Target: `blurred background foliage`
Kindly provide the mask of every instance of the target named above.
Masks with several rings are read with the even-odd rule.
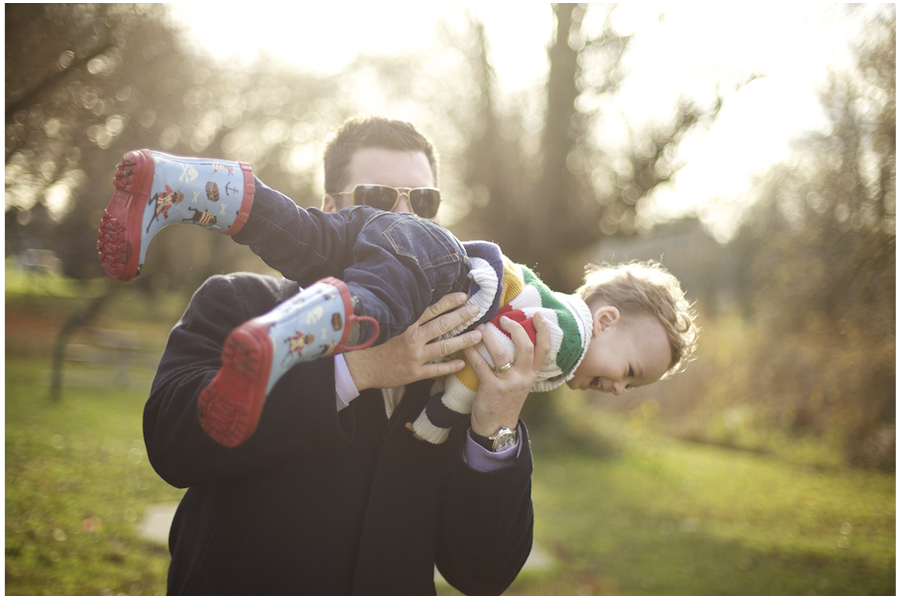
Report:
[[[461,11],[430,32],[440,51],[359,55],[335,72],[318,72],[264,53],[249,61],[222,61],[197,44],[171,4],[6,4],[6,357],[7,589],[22,593],[162,593],[169,555],[137,532],[139,516],[153,503],[177,502],[181,492],[162,483],[143,459],[139,411],[168,332],[199,285],[212,274],[243,270],[272,273],[253,253],[220,235],[185,227],[166,228],[156,236],[141,278],[125,284],[104,277],[96,256],[96,227],[112,193],[112,173],[122,154],[136,148],[248,161],[262,180],[305,206],[318,206],[322,192],[321,156],[326,136],[349,116],[382,112],[414,122],[435,142],[441,156],[442,222],[462,239],[494,239],[513,260],[532,265],[554,289],[574,291],[588,262],[659,259],[678,277],[701,314],[701,350],[683,375],[618,396],[560,390],[531,396],[525,408],[535,456],[536,541],[559,561],[546,575],[523,572],[510,593],[726,593],[895,593],[896,325],[896,27],[894,6],[831,5],[831,19],[854,24],[849,63],[831,65],[817,95],[825,124],[794,140],[788,158],[759,173],[741,198],[714,197],[672,220],[658,210],[697,146],[752,87],[771,76],[765,70],[727,65],[702,73],[707,84],[671,93],[661,80],[642,92],[654,96],[663,111],[646,118],[628,105],[628,83],[643,76],[630,59],[638,31],[620,26],[616,5],[551,4],[546,79],[514,91],[502,89],[487,28],[475,11]],[[711,224],[717,219],[733,219],[724,238]]]
[[[623,63],[633,37],[616,29],[614,5],[553,5],[555,35],[547,49],[548,77],[540,89],[500,94],[485,26],[470,13],[464,26],[440,31],[444,51],[436,56],[361,55],[335,75],[315,73],[266,55],[249,65],[225,65],[190,43],[190,35],[165,4],[7,4],[6,15],[6,258],[15,268],[58,273],[77,282],[95,301],[79,310],[70,330],[103,311],[102,272],[96,257],[96,226],[112,192],[111,177],[117,160],[129,149],[147,147],[183,155],[206,155],[250,162],[261,179],[305,207],[318,205],[322,193],[320,157],[326,135],[351,114],[391,111],[420,125],[440,149],[446,202],[441,218],[461,239],[492,238],[515,260],[532,265],[553,288],[571,292],[579,283],[585,262],[661,259],[680,279],[699,308],[705,332],[699,357],[686,374],[619,398],[593,396],[577,402],[631,415],[673,436],[762,451],[777,438],[815,439],[840,448],[846,464],[893,470],[895,453],[895,37],[894,8],[865,12],[849,68],[833,68],[818,94],[830,129],[796,140],[791,159],[758,177],[735,235],[724,243],[710,237],[698,215],[659,224],[642,214],[643,200],[684,166],[678,151],[687,138],[703,135],[737,91],[766,73],[726,73],[702,96],[672,96],[668,116],[636,124],[617,111],[615,99],[630,73]],[[128,288],[150,298],[173,293],[185,299],[211,274],[238,270],[269,271],[261,261],[223,236],[169,227],[157,236],[142,277],[126,285],[105,283],[107,296]],[[532,427],[573,431],[554,403],[529,403]],[[602,135],[612,122],[628,142],[613,146]],[[582,27],[588,16],[603,26]],[[847,18],[860,14],[847,5]]]

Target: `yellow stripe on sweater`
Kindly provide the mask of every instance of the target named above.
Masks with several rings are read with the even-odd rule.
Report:
[[[460,371],[455,374],[456,378],[469,390],[474,393],[477,392],[479,385],[479,381],[474,370],[468,362],[466,361],[465,367]]]
[[[524,290],[525,284],[523,279],[512,261],[504,255],[503,258],[504,266],[502,283],[503,287],[500,304],[501,307],[509,303]],[[455,374],[457,378],[467,389],[473,392],[477,392],[479,385],[479,381],[473,368],[466,362],[465,367],[459,372]]]
[[[502,279],[503,289],[500,305],[502,307],[509,303],[524,290],[525,284],[514,264],[504,254],[503,258],[504,264],[503,281]]]

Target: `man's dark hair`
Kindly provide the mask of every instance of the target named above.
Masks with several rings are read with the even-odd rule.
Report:
[[[436,186],[438,177],[437,155],[431,142],[410,123],[381,116],[354,117],[345,122],[332,136],[327,143],[324,154],[324,182],[326,194],[343,191],[349,177],[348,170],[351,159],[356,151],[365,148],[377,148],[400,151],[420,151],[424,153],[430,165]]]

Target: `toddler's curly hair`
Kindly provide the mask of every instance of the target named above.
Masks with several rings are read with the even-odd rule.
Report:
[[[576,291],[594,312],[601,306],[615,306],[623,316],[641,314],[654,316],[663,324],[672,352],[672,359],[663,379],[683,370],[695,357],[700,327],[696,324],[697,312],[687,300],[679,282],[664,266],[655,261],[633,261],[628,263],[613,265],[607,263],[587,266],[584,283]]]

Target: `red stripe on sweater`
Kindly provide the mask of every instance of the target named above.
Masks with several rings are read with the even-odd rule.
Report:
[[[523,310],[513,309],[510,304],[506,304],[498,310],[497,314],[489,321],[506,336],[511,339],[510,334],[500,327],[499,322],[500,317],[505,316],[518,323],[523,327],[532,343],[536,345],[536,332],[534,328],[532,317],[527,317]]]

